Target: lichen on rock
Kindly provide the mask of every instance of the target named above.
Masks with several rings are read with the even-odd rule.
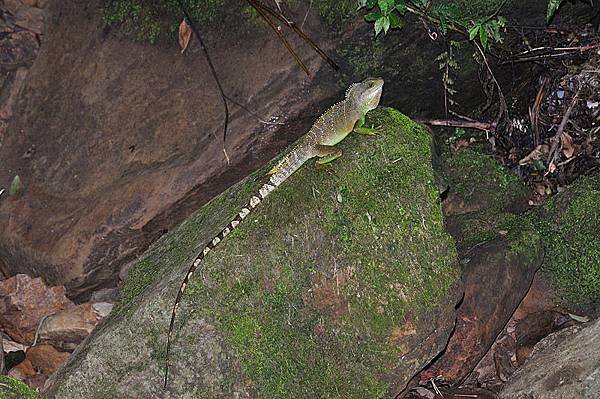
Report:
[[[53,383],[48,396],[66,398],[96,398],[108,391],[116,397],[278,397],[333,397],[356,398],[392,397],[402,389],[409,378],[442,350],[454,323],[454,305],[458,296],[455,244],[444,230],[437,189],[431,167],[430,139],[426,131],[393,109],[380,109],[371,113],[368,123],[384,127],[377,137],[351,136],[339,144],[345,155],[326,168],[308,162],[252,213],[227,239],[206,257],[183,298],[175,328],[169,387],[163,391],[162,384],[168,316],[180,281],[197,251],[220,230],[259,186],[265,168],[227,190],[190,217],[185,223],[159,241],[131,271],[121,305],[75,354]]]

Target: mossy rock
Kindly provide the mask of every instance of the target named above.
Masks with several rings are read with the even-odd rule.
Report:
[[[0,375],[0,399],[43,399],[43,397],[23,382],[16,380],[12,378]]]
[[[556,195],[546,204],[531,214],[530,219],[544,238],[546,253],[543,270],[547,272],[562,298],[568,303],[582,305],[591,305],[600,306],[600,173],[592,176],[581,176],[575,184],[563,192]]]
[[[121,304],[74,355],[57,376],[48,397],[72,398],[131,397],[193,398],[198,397],[325,398],[371,398],[394,397],[410,378],[443,349],[454,323],[454,305],[460,295],[454,243],[444,229],[438,194],[431,166],[430,138],[424,129],[393,109],[380,109],[370,113],[368,124],[383,125],[383,132],[376,137],[350,136],[339,145],[345,154],[326,168],[309,162],[287,180],[206,258],[193,278],[183,298],[175,327],[169,387],[162,389],[166,334],[173,300],[184,275],[197,252],[232,218],[259,186],[268,166],[227,190],[162,239],[131,269]]]
[[[444,167],[447,181],[450,186],[448,198],[445,203],[448,230],[452,233],[461,251],[484,242],[507,235],[513,230],[526,229],[531,229],[533,226],[522,226],[525,222],[512,212],[524,210],[523,205],[528,194],[528,189],[519,178],[497,162],[490,156],[479,151],[471,149],[464,149],[444,156]]]
[[[479,211],[489,211],[493,213],[509,210],[517,203],[523,201],[528,191],[526,187],[518,177],[501,165],[490,156],[482,152],[466,148],[445,156],[445,162],[447,170],[450,190]]]

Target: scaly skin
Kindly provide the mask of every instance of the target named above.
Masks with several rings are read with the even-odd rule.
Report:
[[[215,237],[208,244],[200,254],[196,257],[182,283],[173,306],[167,339],[165,374],[164,385],[167,387],[170,346],[177,307],[188,283],[193,274],[207,254],[213,249],[233,230],[240,224],[261,201],[299,168],[308,160],[315,157],[319,157],[318,163],[328,163],[341,156],[342,151],[333,147],[353,131],[362,134],[374,134],[374,129],[363,127],[365,114],[378,106],[384,81],[379,78],[370,78],[354,84],[347,90],[345,99],[337,103],[319,117],[307,134],[300,138],[289,153],[269,172],[269,181],[265,183],[233,220]]]

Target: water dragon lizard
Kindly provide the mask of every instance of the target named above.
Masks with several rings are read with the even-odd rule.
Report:
[[[164,386],[167,387],[170,347],[177,308],[188,282],[207,254],[212,250],[249,215],[252,210],[274,190],[308,160],[315,157],[319,157],[316,163],[323,164],[333,161],[342,155],[342,151],[334,146],[353,131],[362,134],[374,134],[376,129],[365,127],[365,116],[367,112],[378,107],[384,81],[380,78],[369,78],[361,82],[352,84],[348,89],[343,100],[335,104],[317,119],[307,134],[300,138],[291,149],[268,174],[269,179],[258,191],[222,231],[210,241],[194,260],[181,284],[173,306],[167,339]]]

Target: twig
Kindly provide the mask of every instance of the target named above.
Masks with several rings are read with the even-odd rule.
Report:
[[[228,157],[225,146],[228,127],[229,121],[229,111],[226,98],[224,92],[223,88],[217,74],[207,49],[202,39],[200,34],[193,21],[183,4],[181,0],[177,0],[179,6],[185,17],[189,23],[193,31],[199,42],[204,53],[205,57],[217,86],[221,96],[225,112],[225,117],[223,134],[223,138],[222,149],[225,155],[228,165],[230,162],[229,157]]]
[[[555,135],[552,139],[553,143],[547,160],[549,170],[551,165],[555,161],[557,151],[565,128],[568,122],[573,109],[577,101],[581,88],[579,88],[573,98],[568,108],[563,117]]]
[[[449,109],[449,113],[454,116],[455,116],[460,119],[471,122],[477,122],[476,120],[467,116],[462,115],[454,111],[450,110]]]
[[[300,29],[303,29],[305,23],[307,19],[309,13],[312,7],[313,1],[314,0],[310,0],[309,7],[308,7],[302,22],[300,26]]]
[[[253,116],[260,122],[267,125],[285,125],[285,123],[279,122],[270,122],[263,119],[254,112],[252,111],[242,104],[231,98],[227,96],[226,95],[226,99],[231,102],[238,106]]]
[[[441,119],[415,119],[416,122],[432,126],[455,127],[462,128],[475,129],[485,131],[494,131],[496,127],[495,123],[478,122],[476,121],[472,122],[459,120]]]
[[[498,94],[500,102],[499,112],[496,120],[494,125],[498,125],[503,115],[508,117],[507,105],[501,87],[496,79],[484,53],[483,50],[477,42],[473,41],[474,44],[480,53],[483,59],[485,65],[492,79],[498,90]]]
[[[598,48],[600,47],[600,43],[597,43],[578,47],[550,48],[542,47],[525,51],[508,60],[501,62],[501,65],[511,63],[530,62],[550,58],[555,58],[570,55],[577,52],[581,53]],[[530,54],[536,52],[540,52],[544,54],[533,55],[526,57],[521,57],[519,56]]]
[[[532,129],[533,135],[534,149],[539,143],[539,113],[542,101],[544,97],[546,85],[549,79],[545,75],[540,84],[540,87],[537,94],[534,102],[533,107],[529,107],[529,112],[530,122]]]
[[[298,27],[295,23],[276,11],[257,0],[247,0],[255,9],[260,8],[265,12],[269,14],[288,26],[289,27],[312,48],[316,52],[336,71],[340,69],[338,65],[309,37]]]
[[[292,47],[287,39],[281,31],[280,27],[277,27],[267,14],[266,9],[272,10],[266,6],[261,4],[255,0],[247,0],[249,4],[253,7],[271,28],[276,34],[280,40],[293,57],[298,64],[306,74],[308,76],[310,76],[310,72],[299,56]],[[287,20],[283,17],[281,17],[284,23],[287,23]],[[274,14],[278,14],[274,10],[273,11]]]

